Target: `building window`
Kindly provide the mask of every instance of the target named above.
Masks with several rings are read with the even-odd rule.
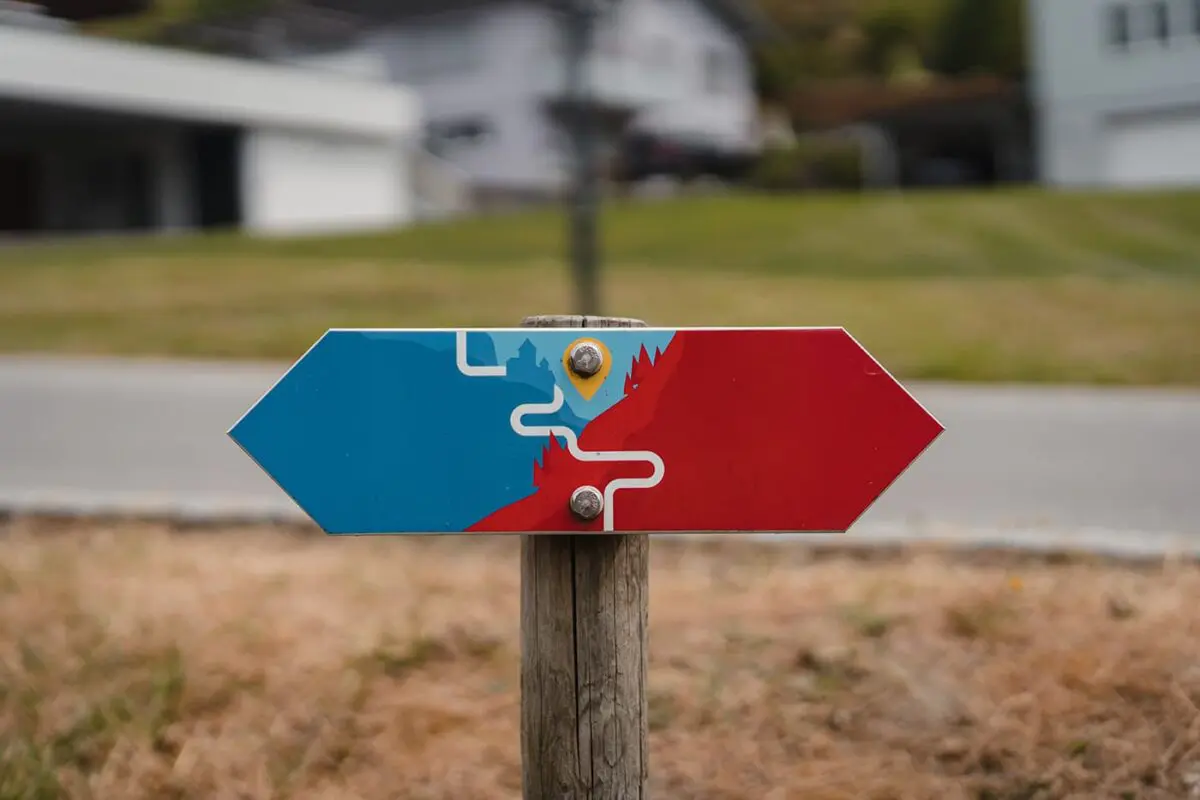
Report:
[[[456,149],[465,146],[478,146],[494,138],[495,132],[492,122],[485,117],[474,116],[431,122],[426,129],[426,148],[435,155],[443,156]]]
[[[723,94],[729,92],[733,87],[736,75],[734,62],[724,51],[713,49],[704,51],[703,60],[703,81],[706,92],[713,94]]]
[[[1151,28],[1155,37],[1163,44],[1168,44],[1171,36],[1170,13],[1169,4],[1164,0],[1157,0],[1150,5],[1149,11],[1151,19]]]
[[[1121,50],[1127,49],[1130,43],[1130,13],[1127,5],[1121,3],[1108,6],[1107,15],[1107,38],[1110,45]]]

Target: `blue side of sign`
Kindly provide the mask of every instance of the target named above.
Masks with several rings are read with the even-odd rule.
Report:
[[[455,332],[385,332],[330,331],[230,431],[231,437],[328,533],[459,532],[491,512],[533,492],[533,468],[546,442],[515,436],[508,419],[517,404],[550,401],[555,381],[547,360],[528,348],[508,360],[508,376],[483,380],[463,374],[457,366]],[[477,366],[498,363],[490,337],[473,333],[468,340],[468,363]],[[545,420],[580,431],[585,422],[566,407]]]

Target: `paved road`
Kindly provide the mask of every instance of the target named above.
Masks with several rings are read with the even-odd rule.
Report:
[[[1001,541],[1030,536],[1043,540],[1049,531],[1155,548],[1163,536],[1184,537],[1200,550],[1200,392],[961,387],[909,383],[909,388],[948,430],[853,528],[863,536],[987,536]],[[282,373],[285,366],[0,357],[0,507],[157,510],[294,515],[296,506],[223,433]]]

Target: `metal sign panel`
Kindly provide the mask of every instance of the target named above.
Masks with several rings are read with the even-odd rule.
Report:
[[[230,436],[329,534],[424,533],[709,532],[844,532],[944,428],[842,328],[536,329],[483,330],[330,330],[230,429]]]

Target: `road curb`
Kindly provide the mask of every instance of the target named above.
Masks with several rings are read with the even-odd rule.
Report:
[[[834,554],[882,555],[920,550],[984,555],[989,554],[1052,560],[1089,558],[1134,564],[1160,563],[1166,561],[1200,561],[1200,539],[1180,533],[1094,529],[1059,530],[1024,527],[982,529],[942,524],[859,524],[846,534],[806,534],[668,533],[652,534],[656,539],[728,544],[735,542],[801,547],[817,555]],[[320,529],[299,509],[287,503],[271,504],[246,498],[214,497],[182,498],[152,494],[134,495],[93,494],[76,492],[28,492],[0,498],[0,520],[86,521],[155,523],[189,529],[232,527],[283,526],[320,534]]]

